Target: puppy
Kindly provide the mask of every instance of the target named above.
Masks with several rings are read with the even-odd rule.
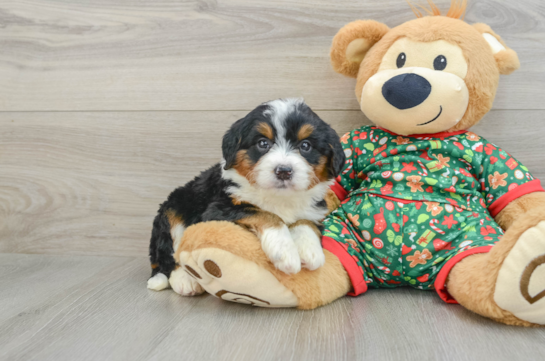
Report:
[[[196,223],[215,220],[231,221],[256,234],[260,240],[263,250],[278,269],[288,274],[298,273],[302,266],[314,271],[324,264],[324,255],[321,246],[321,232],[319,223],[328,213],[329,188],[340,171],[346,159],[337,133],[322,120],[300,99],[279,99],[262,104],[243,118],[234,123],[224,136],[222,146],[223,158],[222,162],[205,171],[184,186],[173,191],[161,206],[154,221],[150,245],[151,277],[148,281],[148,289],[160,290],[171,286],[174,291],[183,295],[192,295],[203,292],[202,288],[176,264],[173,255],[179,246],[185,229]]]

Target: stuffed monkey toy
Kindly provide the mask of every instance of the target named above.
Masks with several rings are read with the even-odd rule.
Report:
[[[501,74],[509,74],[519,68],[519,58],[488,25],[480,24],[470,25],[462,20],[466,3],[454,0],[445,16],[432,3],[427,17],[414,7],[417,18],[393,28],[372,20],[355,21],[344,26],[333,39],[331,62],[337,72],[357,79],[355,92],[362,111],[375,124],[350,131],[341,138],[347,161],[332,190],[338,199],[338,206],[325,218],[322,244],[326,260],[324,266],[314,271],[304,270],[291,276],[276,270],[263,252],[256,236],[227,221],[202,223],[187,228],[175,258],[207,292],[225,300],[267,307],[294,307],[310,309],[329,303],[345,295],[361,295],[370,289],[406,286],[435,291],[446,303],[457,303],[478,314],[506,324],[526,326],[545,325],[545,194],[539,180],[534,179],[528,169],[508,153],[468,129],[480,121],[491,108]]]

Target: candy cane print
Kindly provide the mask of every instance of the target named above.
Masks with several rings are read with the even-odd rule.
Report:
[[[344,175],[346,174],[352,169],[353,165],[353,161],[351,159],[347,159],[347,163],[350,165],[341,173]]]
[[[467,165],[469,170],[473,169],[473,166],[469,162],[462,158],[459,158],[459,160]]]
[[[487,197],[488,202],[491,203],[492,203],[492,202],[494,198],[495,197],[491,194],[488,194]]]
[[[428,174],[427,170],[423,164],[419,159],[417,162],[418,163],[422,170],[423,171],[419,171],[418,174],[422,176],[427,176]]]
[[[379,137],[379,136],[374,137],[373,134],[374,136],[374,130],[371,130],[370,135],[370,139],[372,143],[373,141],[373,143],[378,141]]]
[[[429,224],[432,229],[438,233],[444,235],[445,233],[445,232],[434,225],[435,224],[440,222],[436,219],[432,219]]]
[[[380,270],[384,271],[385,274],[389,274],[390,273],[390,269],[386,267],[382,266],[378,266],[380,267],[376,267]]]

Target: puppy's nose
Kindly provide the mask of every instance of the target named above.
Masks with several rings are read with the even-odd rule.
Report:
[[[401,110],[412,108],[419,105],[425,101],[431,92],[431,84],[422,76],[412,73],[407,73],[396,76],[387,81],[383,86],[382,93],[385,99],[393,106]]]
[[[276,177],[280,180],[290,180],[292,176],[293,171],[292,168],[285,166],[278,166],[275,170]]]

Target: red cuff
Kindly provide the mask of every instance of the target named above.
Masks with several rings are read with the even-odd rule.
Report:
[[[529,182],[518,186],[501,197],[492,203],[488,208],[490,213],[493,218],[502,211],[509,203],[522,196],[530,193],[537,192],[541,192],[545,191],[541,185],[540,180],[536,179]]]
[[[368,288],[363,276],[362,272],[356,262],[343,246],[333,239],[324,235],[322,238],[322,244],[323,248],[327,250],[333,254],[338,257],[341,263],[347,272],[350,278],[353,288],[353,292],[348,293],[347,295],[352,296],[356,296],[366,292]]]
[[[490,251],[493,246],[484,246],[480,247],[477,247],[461,253],[453,257],[448,261],[447,261],[438,274],[434,283],[434,286],[440,298],[447,303],[452,304],[457,304],[458,302],[449,294],[447,290],[446,285],[447,278],[452,268],[459,262],[466,257],[475,254],[482,253],[486,253]]]
[[[335,181],[335,182],[330,188],[335,194],[340,201],[343,201],[346,197],[348,195],[348,191],[345,190],[341,184],[337,181]]]

